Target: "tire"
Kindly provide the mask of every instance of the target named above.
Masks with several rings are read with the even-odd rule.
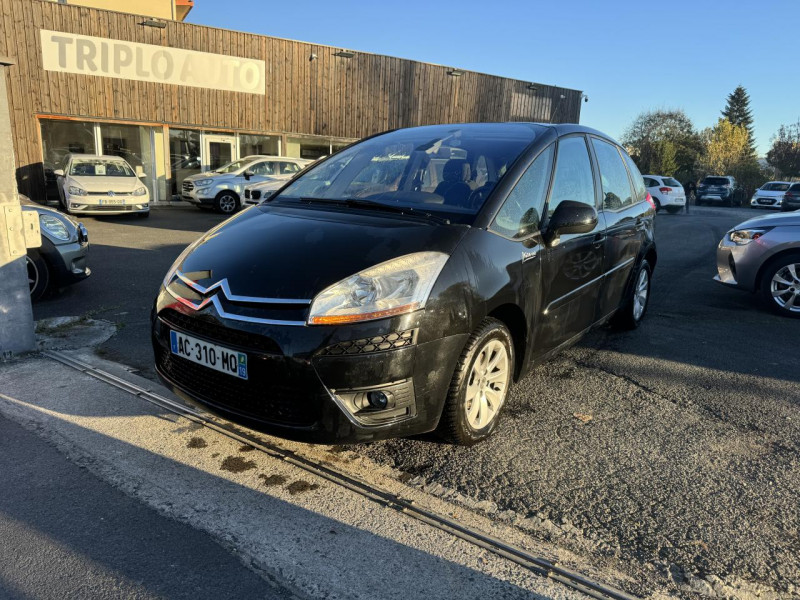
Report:
[[[666,207],[667,212],[670,214],[676,214],[681,211],[684,208],[680,206],[671,205]]]
[[[137,217],[141,219],[144,219],[149,218],[150,214],[150,211],[146,211],[148,212],[143,212],[137,213]]]
[[[768,264],[763,273],[759,286],[763,300],[771,310],[777,314],[788,317],[800,318],[800,252],[793,252],[779,256]]]
[[[513,379],[514,359],[513,340],[507,327],[497,319],[486,317],[471,335],[459,359],[450,385],[437,432],[444,439],[455,444],[469,446],[488,438],[496,428]],[[493,403],[490,395],[485,394],[490,389],[496,396]],[[490,367],[492,361],[498,356],[496,366]],[[481,369],[489,368],[490,378],[486,379],[486,370]],[[469,393],[475,394],[470,398]]]
[[[652,268],[646,258],[642,260],[632,279],[632,285],[618,311],[612,318],[610,323],[616,330],[632,330],[638,327],[646,314],[651,294],[651,286]]]
[[[50,274],[48,265],[36,249],[29,249],[26,258],[26,266],[27,266],[31,300],[34,302],[39,300],[44,297],[48,290],[50,282]]]
[[[657,198],[655,198],[653,199],[656,207],[656,213],[662,209],[662,206],[660,202]]]
[[[230,215],[236,213],[240,206],[240,203],[238,195],[231,191],[227,190],[219,193],[216,197],[214,203],[214,207],[215,211],[221,214]]]

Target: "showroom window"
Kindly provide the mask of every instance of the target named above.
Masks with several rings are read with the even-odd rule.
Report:
[[[58,200],[56,177],[52,171],[62,168],[65,156],[70,153],[95,153],[95,143],[94,124],[87,122],[60,120],[42,120],[41,125],[41,133],[46,197],[51,200]]]
[[[101,123],[99,127],[102,154],[107,155],[119,156],[125,159],[138,174],[143,173],[142,181],[148,188],[152,199],[156,198],[155,185],[156,180],[153,157],[153,146],[151,138],[151,127]]]
[[[280,138],[276,136],[269,136],[246,134],[239,134],[239,157],[243,157],[251,155],[263,155],[278,156],[280,153]]]
[[[179,195],[183,180],[187,177],[201,172],[201,131],[195,130],[169,129],[170,160],[171,170],[171,195]]]

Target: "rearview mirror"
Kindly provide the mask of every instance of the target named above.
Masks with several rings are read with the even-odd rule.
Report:
[[[63,177],[64,175],[64,170],[62,169],[55,169],[52,174],[58,177]]]
[[[566,200],[559,203],[549,221],[547,228],[548,241],[556,240],[560,235],[571,234],[587,233],[591,231],[596,227],[598,220],[598,216],[595,208],[583,203],[569,200]]]

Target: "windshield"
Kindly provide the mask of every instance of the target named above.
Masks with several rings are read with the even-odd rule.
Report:
[[[706,185],[722,186],[727,185],[730,183],[728,179],[723,177],[706,177],[702,183]]]
[[[460,222],[468,222],[478,212],[491,191],[516,159],[535,138],[542,127],[528,124],[507,123],[497,124],[438,125],[399,130],[368,139],[343,150],[304,174],[285,189],[277,199],[366,200],[400,208],[420,209],[424,212],[441,212]]]
[[[76,176],[94,176],[117,177],[135,177],[134,173],[126,162],[122,161],[112,161],[100,159],[82,159],[73,161],[70,168],[69,175]]]
[[[789,190],[790,184],[788,183],[768,183],[761,189],[764,191],[774,191],[781,192]]]
[[[240,160],[233,161],[217,169],[212,172],[224,174],[231,173],[235,172],[243,168],[247,165],[253,162],[253,159],[238,159]]]

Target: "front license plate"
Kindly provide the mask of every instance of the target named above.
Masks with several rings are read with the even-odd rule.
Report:
[[[243,379],[248,379],[247,360],[247,354],[206,342],[197,338],[174,331],[170,331],[171,352],[176,355],[209,368]]]
[[[106,199],[100,199],[99,202],[100,205],[123,205],[124,203],[124,199],[118,198],[110,198]]]

